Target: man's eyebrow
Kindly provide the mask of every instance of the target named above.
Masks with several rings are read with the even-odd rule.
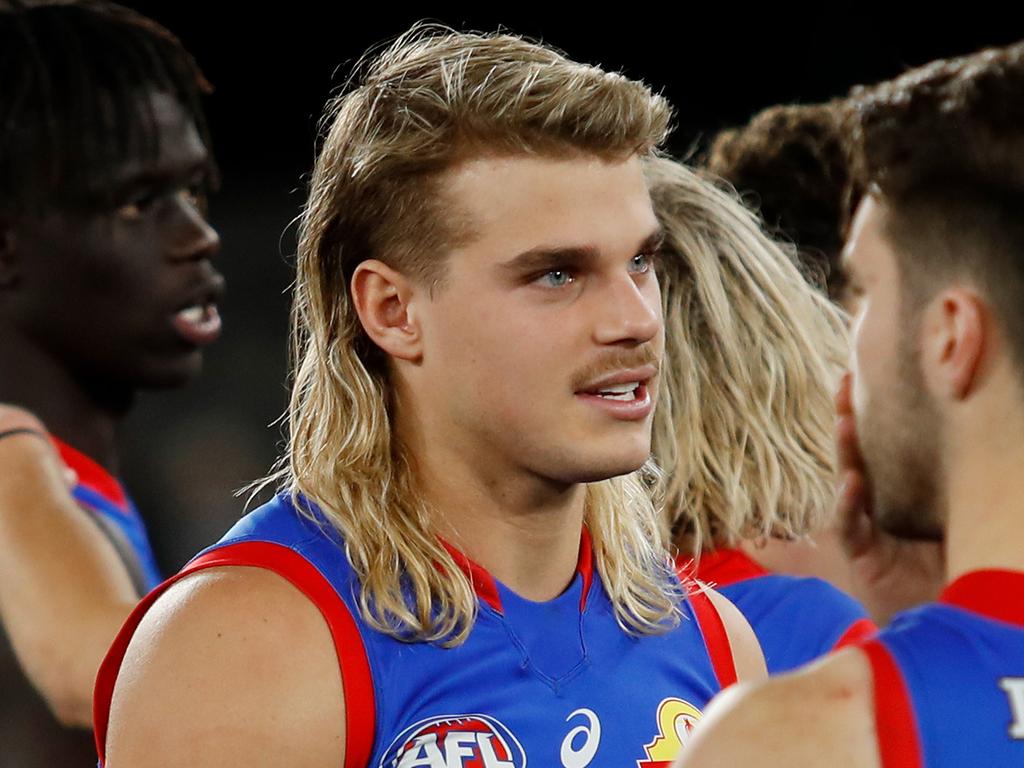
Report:
[[[561,265],[584,266],[596,260],[599,255],[598,250],[591,246],[554,247],[540,246],[518,254],[500,265],[503,271],[518,273],[530,273]],[[664,228],[659,226],[645,238],[635,250],[636,253],[647,253],[660,250],[665,238]]]
[[[576,266],[585,265],[594,261],[598,255],[597,250],[590,246],[578,246],[556,247],[539,246],[521,253],[500,264],[501,270],[513,273],[529,273],[561,265],[567,264]]]
[[[636,250],[637,253],[648,253],[655,252],[661,249],[664,243],[666,237],[665,228],[659,225],[654,231],[649,234]]]
[[[208,157],[198,157],[188,162],[180,165],[143,168],[123,175],[113,179],[112,188],[120,192],[143,187],[165,187],[190,182],[200,175],[207,176],[213,172],[214,166],[212,159]]]

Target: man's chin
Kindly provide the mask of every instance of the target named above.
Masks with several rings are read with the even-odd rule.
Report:
[[[573,483],[588,483],[597,482],[629,474],[638,470],[644,465],[649,457],[647,453],[643,455],[596,457],[575,467],[570,474]]]
[[[152,390],[179,389],[189,385],[201,375],[203,364],[203,359],[201,350],[194,350],[188,354],[169,359],[158,361],[146,366],[134,375],[135,389]]]

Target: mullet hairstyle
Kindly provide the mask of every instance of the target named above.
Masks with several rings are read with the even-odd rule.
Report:
[[[146,93],[163,92],[175,98],[193,121],[207,150],[212,148],[200,97],[213,91],[192,57],[169,30],[130,9],[100,0],[0,0],[0,195],[0,215],[37,215],[53,209],[89,209],[113,205],[112,190],[99,184],[109,179],[111,166],[133,157],[155,158],[159,152],[159,132]],[[216,186],[218,174],[211,158],[206,186]]]
[[[324,120],[326,131],[313,172],[308,201],[301,219],[293,313],[294,381],[289,413],[290,434],[286,464],[276,475],[300,502],[300,495],[315,502],[344,539],[346,554],[361,582],[360,607],[364,619],[377,630],[404,640],[459,644],[469,635],[478,607],[472,584],[440,541],[430,521],[435,514],[418,492],[412,458],[392,434],[393,401],[386,356],[365,336],[347,288],[356,265],[375,257],[417,280],[442,289],[446,252],[472,236],[471,227],[445,207],[441,188],[444,172],[463,159],[483,154],[622,157],[649,154],[666,136],[671,108],[641,83],[569,60],[555,50],[506,34],[469,34],[435,26],[415,26],[380,53],[361,61],[348,88],[329,103]],[[623,627],[633,633],[658,632],[677,621],[679,587],[670,566],[658,516],[639,476],[631,475],[587,486],[586,517],[597,567]]]
[[[1024,41],[1002,48],[988,49],[962,57],[936,61],[875,86],[855,88],[851,94],[847,123],[852,173],[848,220],[865,192],[878,197],[887,207],[887,233],[897,247],[902,287],[912,319],[933,293],[955,277],[964,277],[980,286],[995,308],[1018,365],[1024,365],[1024,171]]]
[[[803,279],[793,262],[762,230],[756,217],[733,195],[701,179],[680,163],[661,158],[647,161],[645,169],[655,209],[666,235],[659,266],[666,331],[666,351],[654,430],[654,456],[664,471],[661,486],[665,522],[678,546],[697,556],[703,547],[732,546],[738,541],[766,537],[795,538],[815,531],[833,504],[835,475],[833,390],[848,353],[844,314]]]

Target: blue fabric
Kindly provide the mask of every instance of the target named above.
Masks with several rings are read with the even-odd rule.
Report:
[[[361,618],[354,595],[359,587],[335,530],[298,513],[288,498],[281,496],[244,517],[216,547],[247,541],[270,541],[286,546],[310,561],[331,584],[356,620],[368,657],[374,683],[377,725],[371,766],[394,768],[432,767],[520,768],[525,765],[556,768],[667,766],[702,710],[719,688],[701,633],[688,605],[682,606],[684,617],[679,626],[661,635],[631,637],[617,624],[611,603],[595,573],[584,610],[579,609],[583,578],[579,575],[564,594],[544,604],[525,600],[499,584],[504,613],[481,601],[477,620],[466,642],[452,649],[425,643],[405,643],[371,629]]]
[[[1004,688],[1006,680],[1024,680],[1024,628],[979,615],[955,606],[935,603],[900,614],[877,637],[892,655],[904,678],[913,710],[926,768],[963,768],[967,766],[1024,766],[1024,733],[1011,734],[1015,721],[1010,695]],[[1024,719],[1024,711],[1017,716]]]
[[[121,532],[131,548],[131,552],[126,554],[135,558],[142,582],[141,587],[143,593],[148,592],[163,581],[163,577],[157,564],[143,520],[131,501],[127,500],[127,508],[122,508],[99,493],[79,484],[73,490],[73,495],[78,503],[96,515],[101,517]],[[132,564],[127,562],[128,567],[132,571]]]
[[[868,616],[862,606],[850,596],[821,579],[769,574],[714,587],[735,604],[751,625],[761,645],[770,674],[777,674],[795,669],[830,652],[850,627]]]

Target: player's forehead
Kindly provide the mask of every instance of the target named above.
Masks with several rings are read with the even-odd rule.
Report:
[[[887,234],[889,212],[886,204],[879,194],[873,192],[865,195],[859,204],[851,223],[849,234],[842,252],[841,261],[843,271],[852,276],[869,272],[890,271],[895,269],[895,256],[891,241]]]
[[[471,247],[501,255],[541,250],[575,249],[592,251],[597,255],[609,255],[631,250],[659,228],[653,209],[639,158],[634,156],[611,159],[594,156],[574,155],[565,157],[523,156],[480,157],[464,161],[447,173],[443,186],[448,202],[466,220],[473,235]]]
[[[89,192],[105,196],[112,190],[139,181],[175,180],[211,170],[212,159],[190,111],[174,96],[166,92],[142,90],[135,97],[136,109],[130,118],[138,122],[125,132],[133,137],[91,181]]]

